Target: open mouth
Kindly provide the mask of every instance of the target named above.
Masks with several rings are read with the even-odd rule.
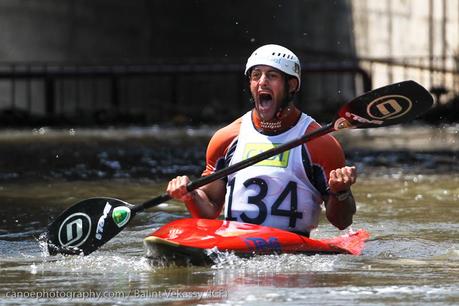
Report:
[[[269,107],[273,100],[271,95],[267,93],[261,93],[260,95],[259,93],[259,98],[260,106],[263,107]]]

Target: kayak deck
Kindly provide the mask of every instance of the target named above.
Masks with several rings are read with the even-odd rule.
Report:
[[[147,258],[162,258],[171,259],[179,263],[189,263],[197,265],[212,263],[208,250],[213,249],[223,252],[231,252],[239,256],[246,257],[255,255],[288,253],[315,254],[347,254],[358,255],[362,252],[365,240],[369,239],[369,233],[364,230],[360,230],[354,233],[332,238],[318,239],[313,239],[280,229],[263,226],[232,221],[192,218],[194,219],[182,219],[170,222],[157,230],[143,240],[147,250]]]

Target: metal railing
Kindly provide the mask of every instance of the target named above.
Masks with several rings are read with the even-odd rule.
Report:
[[[24,120],[15,123],[66,124],[91,124],[120,122],[146,124],[173,121],[185,123],[218,122],[231,120],[249,107],[246,79],[243,75],[243,66],[239,64],[222,63],[169,64],[165,63],[153,64],[93,65],[60,63],[0,63],[0,109],[5,113],[21,113]],[[302,71],[303,83],[299,99],[305,108],[317,113],[325,112],[329,109],[336,109],[336,105],[362,92],[370,90],[372,86],[371,75],[354,62],[326,62],[305,64]],[[3,120],[0,124],[15,124],[14,120],[7,121]]]
[[[417,81],[432,92],[438,102],[445,103],[459,95],[459,72],[456,68],[452,68],[456,60],[451,58],[409,57],[411,58],[401,58],[397,59],[387,58],[361,58],[359,62],[361,66],[369,72],[373,77],[374,86],[377,87],[389,83],[411,79]],[[439,99],[443,96],[443,100]]]

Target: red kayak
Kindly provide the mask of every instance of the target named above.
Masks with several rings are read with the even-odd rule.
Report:
[[[189,263],[197,265],[212,263],[209,250],[214,249],[223,252],[231,252],[239,256],[245,257],[260,254],[298,253],[305,254],[345,254],[360,255],[363,249],[365,240],[369,239],[369,233],[363,229],[354,233],[332,238],[318,239],[313,239],[290,232],[275,228],[232,221],[205,219],[182,219],[168,223],[154,232],[144,239],[144,243],[147,249],[147,258],[162,258],[171,259],[178,263]]]

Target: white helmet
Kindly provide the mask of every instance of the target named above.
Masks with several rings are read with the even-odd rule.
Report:
[[[249,70],[253,67],[259,65],[265,65],[270,66],[279,70],[289,75],[297,78],[298,82],[297,92],[300,88],[301,82],[301,69],[300,62],[298,58],[293,52],[286,48],[279,45],[272,44],[268,44],[260,47],[254,51],[248,59],[246,65],[245,74],[248,75]]]

